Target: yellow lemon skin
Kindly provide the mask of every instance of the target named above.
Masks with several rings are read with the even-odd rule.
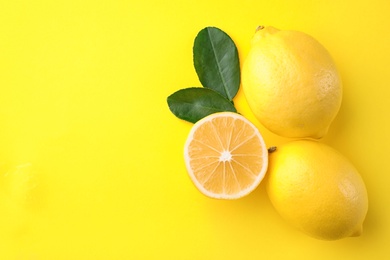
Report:
[[[313,140],[300,140],[291,142],[277,148],[276,152],[271,152],[266,182],[266,189],[271,202],[280,215],[294,226],[312,237],[325,240],[335,240],[351,236],[359,236],[362,232],[362,227],[368,208],[368,199],[365,185],[361,177],[355,168],[344,156],[334,149],[326,145]]]
[[[342,82],[338,71],[332,58],[326,49],[314,38],[304,33],[297,31],[279,30],[273,27],[265,27],[257,30],[252,40],[251,48],[244,62],[242,70],[242,87],[249,106],[256,117],[267,129],[281,136],[296,138],[320,138],[324,136],[339,110],[342,98]]]

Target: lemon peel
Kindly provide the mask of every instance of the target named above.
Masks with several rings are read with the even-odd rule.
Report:
[[[339,73],[331,56],[324,46],[311,36],[302,32],[297,31],[279,30],[271,26],[260,26],[253,37],[250,50],[244,62],[242,70],[242,87],[249,106],[256,118],[270,131],[281,136],[296,138],[322,138],[328,131],[329,126],[339,111],[342,98],[342,83]]]
[[[305,233],[316,238],[326,240],[335,240],[347,237],[361,235],[364,221],[368,208],[368,199],[366,187],[359,173],[349,160],[333,148],[317,141],[309,140],[298,140],[279,146],[277,150],[269,154],[269,163],[266,180],[266,187],[267,193],[273,205],[278,213],[291,224]]]

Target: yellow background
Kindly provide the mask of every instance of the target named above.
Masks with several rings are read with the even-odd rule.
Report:
[[[356,1],[323,0],[285,1],[281,0],[253,1],[244,0],[154,1],[96,0],[20,1],[0,0],[0,259],[307,259],[384,259],[390,255],[390,160],[389,156],[390,68],[390,2],[386,0]],[[237,45],[242,63],[249,49],[250,39],[258,25],[272,25],[281,29],[294,29],[309,33],[323,43],[333,56],[343,78],[344,92],[342,107],[328,134],[322,141],[338,149],[354,163],[365,181],[369,196],[369,210],[361,237],[329,242],[313,239],[293,229],[272,208],[262,184],[249,196],[235,201],[220,201],[207,198],[198,192],[188,178],[183,161],[183,144],[192,125],[175,118],[168,108],[165,97],[182,88],[200,85],[192,64],[192,45],[197,32],[207,26],[217,26],[229,34]],[[253,118],[241,90],[235,99],[237,109],[259,127],[268,146],[280,144],[287,141],[268,132]]]

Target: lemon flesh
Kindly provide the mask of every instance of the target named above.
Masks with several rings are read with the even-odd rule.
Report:
[[[281,136],[299,138],[309,137],[314,138],[320,138],[324,136],[339,110],[342,98],[342,85],[339,73],[332,58],[326,49],[314,38],[302,32],[277,30],[273,27],[264,27],[256,32],[252,40],[251,48],[244,62],[242,72],[242,85],[246,99],[252,111],[258,120],[269,130]]]
[[[362,232],[362,225],[368,209],[368,199],[365,185],[361,177],[353,165],[342,155],[331,147],[316,141],[301,140],[291,142],[279,147],[276,151],[270,154],[266,185],[269,198],[280,215],[300,230],[315,238],[327,240],[334,240],[352,236],[359,236]]]
[[[238,199],[251,193],[260,183],[263,179],[267,170],[268,164],[268,152],[264,140],[257,128],[247,119],[243,116],[239,114],[231,112],[218,112],[205,117],[194,124],[188,136],[184,149],[184,157],[188,173],[192,181],[198,190],[205,195],[211,198],[220,199]]]

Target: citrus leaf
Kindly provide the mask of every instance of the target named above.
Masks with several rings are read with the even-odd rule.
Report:
[[[193,60],[195,69],[199,79],[203,87],[213,89],[231,101],[237,93],[240,85],[240,68],[238,51],[234,42],[226,33],[219,29],[214,27],[206,27],[199,32],[195,39],[193,49]]]
[[[235,108],[233,103],[226,98],[222,96],[218,93],[210,89],[204,88],[190,88],[182,89],[174,93],[167,98],[167,101],[169,108],[174,115],[181,119],[194,123],[208,115],[212,114],[212,113],[228,111],[233,112],[237,112]]]

